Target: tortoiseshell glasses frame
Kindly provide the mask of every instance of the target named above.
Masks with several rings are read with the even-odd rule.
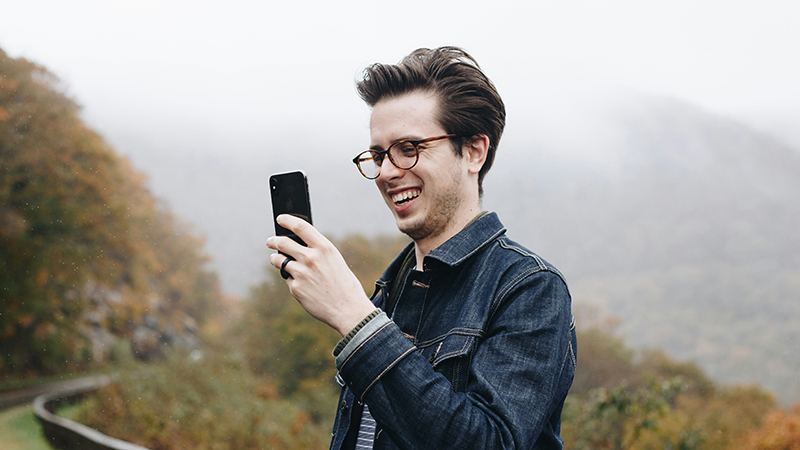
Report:
[[[419,160],[419,156],[420,146],[431,142],[458,137],[454,134],[450,134],[418,140],[405,139],[394,142],[385,150],[377,150],[373,149],[367,150],[361,153],[352,160],[364,177],[370,180],[374,180],[380,176],[380,170],[386,155],[394,166],[403,170],[409,170],[413,168]]]

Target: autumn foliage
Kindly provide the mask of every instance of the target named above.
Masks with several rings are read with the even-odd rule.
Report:
[[[777,410],[772,412],[765,419],[763,427],[750,433],[741,448],[744,450],[800,450],[800,405],[796,405],[790,410]]]
[[[341,337],[337,332],[308,315],[289,292],[284,282],[272,266],[267,266],[263,281],[252,288],[244,306],[245,311],[236,333],[237,339],[250,367],[258,374],[272,378],[282,395],[288,395],[322,386],[333,386],[333,380],[336,373],[331,354],[334,347]],[[392,259],[408,242],[407,238],[382,236],[370,238],[354,235],[335,241],[336,246],[343,254],[368,295],[372,294],[375,282]]]
[[[129,374],[117,386],[97,393],[82,409],[81,420],[110,434],[154,448],[326,448],[334,415],[339,387],[334,381],[335,370],[331,350],[340,337],[325,325],[309,317],[294,300],[274,267],[266,266],[263,282],[254,287],[242,306],[242,317],[207,357],[194,362],[186,358],[169,361],[167,365],[135,375]],[[592,450],[682,450],[795,449],[790,446],[763,446],[771,441],[789,445],[797,440],[797,413],[775,412],[778,404],[772,395],[755,386],[723,386],[708,377],[695,363],[677,361],[660,351],[634,351],[616,334],[614,324],[596,324],[578,329],[578,370],[563,412],[562,434],[566,448]],[[406,241],[398,238],[352,236],[336,242],[369,293],[373,280]],[[580,324],[581,306],[575,307]]]
[[[310,317],[290,294],[275,268],[267,265],[262,282],[252,288],[242,307],[242,315],[226,332],[206,344],[202,358],[194,360],[178,353],[162,364],[150,365],[144,370],[127,372],[118,383],[93,394],[74,413],[73,419],[119,438],[151,448],[170,449],[238,449],[242,448],[317,449],[327,448],[340,388],[334,380],[336,370],[331,353],[340,336],[329,327]],[[351,262],[351,266],[369,294],[381,271],[407,242],[406,238],[349,236],[334,242]]]
[[[49,373],[87,368],[99,360],[115,358],[115,349],[129,348],[139,326],[191,332],[211,320],[221,301],[216,275],[207,269],[202,241],[146,190],[144,177],[81,120],[78,105],[64,94],[57,78],[41,66],[21,58],[10,58],[0,49],[0,346],[0,377]],[[291,296],[274,268],[268,265],[263,280],[238,307],[244,314],[228,328],[215,321],[216,335],[203,352],[176,352],[160,363],[127,371],[118,382],[90,396],[73,411],[74,418],[111,435],[155,448],[277,448],[294,449],[326,447],[338,391],[331,353],[339,334],[307,315]],[[712,450],[800,450],[800,407],[778,410],[775,398],[756,386],[719,386],[694,363],[676,361],[659,351],[635,351],[614,333],[613,323],[587,326],[578,313],[578,364],[573,387],[564,407],[562,431],[566,448],[593,450],[703,449]],[[405,238],[348,236],[335,242],[370,295],[374,280],[407,242]]]
[[[0,49],[0,340],[3,350],[0,360],[0,376],[40,374],[87,368],[96,360],[107,359],[114,348],[123,348],[133,326],[147,317],[179,330],[202,323],[220,297],[215,274],[206,269],[207,258],[201,251],[203,242],[189,232],[188,227],[157,202],[145,187],[145,178],[80,119],[78,105],[62,92],[60,81],[44,67],[21,58],[11,58]]]
[[[634,351],[618,338],[612,326],[594,326],[578,331],[578,364],[575,381],[564,409],[562,431],[566,448],[590,450],[654,450],[658,449],[705,450],[739,450],[748,434],[762,426],[765,416],[778,406],[773,396],[762,389],[754,386],[723,386],[713,381],[694,362],[678,362],[658,350]],[[764,447],[765,450],[778,447]]]

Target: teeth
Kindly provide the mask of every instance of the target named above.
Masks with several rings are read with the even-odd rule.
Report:
[[[420,191],[416,189],[411,190],[407,190],[399,193],[392,196],[392,202],[399,203],[405,201],[409,199],[419,197]]]

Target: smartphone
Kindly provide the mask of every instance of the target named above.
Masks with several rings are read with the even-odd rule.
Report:
[[[312,223],[310,200],[307,177],[304,171],[290,171],[271,175],[269,180],[273,213],[273,221],[276,235],[281,236],[287,236],[291,238],[302,245],[306,245],[300,238],[290,231],[278,225],[276,219],[280,214],[291,214]]]

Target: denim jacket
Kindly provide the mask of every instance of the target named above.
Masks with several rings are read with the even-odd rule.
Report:
[[[410,270],[391,319],[383,313],[366,324],[336,357],[337,380],[343,386],[333,430],[331,449],[348,448],[356,433],[365,401],[377,423],[374,449],[562,449],[560,427],[562,406],[573,379],[576,362],[576,342],[570,296],[563,276],[543,259],[506,237],[503,226],[494,212],[478,219],[424,258],[424,271]],[[408,252],[413,252],[413,242],[391,263],[377,283],[373,303],[382,308],[388,296],[388,288]]]

